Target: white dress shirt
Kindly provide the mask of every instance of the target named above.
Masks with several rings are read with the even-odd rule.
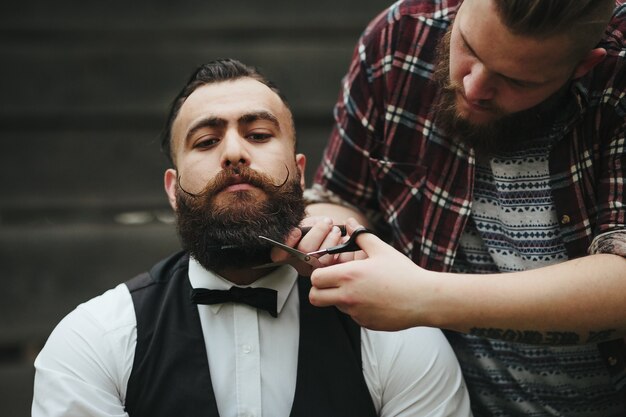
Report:
[[[285,265],[250,285],[275,289],[278,293],[278,318],[273,318],[266,312],[246,305],[230,303],[198,306],[218,410],[221,417],[270,417],[289,416],[295,391],[299,340],[299,302],[296,270]],[[81,416],[102,417],[127,416],[124,407],[127,385],[132,368],[136,343],[136,321],[132,299],[126,285],[122,284],[79,306],[58,324],[34,363],[36,368],[32,417],[60,417]],[[429,328],[414,328],[398,332],[379,332],[361,329],[361,344],[364,377],[379,416],[470,416],[468,395],[454,354],[441,331]],[[202,267],[192,259],[189,265],[189,278],[193,288],[229,289],[233,284]]]

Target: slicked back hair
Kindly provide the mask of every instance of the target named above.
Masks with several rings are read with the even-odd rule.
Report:
[[[515,35],[543,38],[559,35],[564,35],[572,41],[573,46],[572,53],[579,60],[599,42],[609,22],[615,7],[615,0],[494,0],[495,7],[503,23]]]
[[[192,74],[186,84],[173,101],[171,105],[161,137],[161,149],[172,165],[175,165],[172,152],[171,135],[172,126],[183,104],[190,95],[198,88],[204,85],[227,81],[232,81],[243,78],[251,78],[265,85],[278,95],[287,108],[291,112],[290,107],[285,97],[280,91],[275,84],[263,76],[257,68],[246,65],[235,59],[228,58],[224,59],[218,59],[199,66]],[[295,127],[294,130],[293,128],[295,142]]]

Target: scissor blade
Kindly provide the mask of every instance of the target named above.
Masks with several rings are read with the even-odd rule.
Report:
[[[321,266],[320,262],[314,257],[312,257],[305,253],[287,245],[264,236],[259,236],[259,238],[267,241],[287,252],[300,261],[307,264],[312,268],[316,268]],[[277,265],[281,265],[287,263],[291,264],[288,259],[277,263],[269,264],[265,264],[258,267],[267,267]]]
[[[259,236],[259,238],[265,240],[269,242],[292,255],[293,255],[299,259],[304,261],[307,256],[307,254],[287,245],[264,236]]]
[[[278,262],[272,262],[254,266],[250,269],[261,269],[273,267],[277,267],[279,266],[288,264],[288,262],[284,261],[280,261]]]

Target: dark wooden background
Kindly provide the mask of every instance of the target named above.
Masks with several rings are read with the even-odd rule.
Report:
[[[216,58],[233,57],[258,67],[284,91],[293,106],[299,140],[299,151],[308,154],[310,180],[332,125],[332,108],[356,41],[367,22],[390,3],[384,0],[243,1],[72,1],[28,0],[3,2],[0,8],[0,279],[0,416],[28,417],[32,395],[33,359],[58,321],[80,303],[148,268],[157,260],[179,248],[162,184],[162,174],[167,162],[159,150],[158,137],[170,102],[197,65]]]

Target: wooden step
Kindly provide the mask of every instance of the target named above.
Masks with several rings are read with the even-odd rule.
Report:
[[[79,304],[148,269],[160,259],[180,249],[174,225],[164,223],[158,219],[159,213],[146,212],[149,217],[139,224],[95,224],[21,225],[0,227],[0,262],[3,266],[3,290],[0,294],[0,346],[16,343],[37,343],[43,341],[60,319]]]

